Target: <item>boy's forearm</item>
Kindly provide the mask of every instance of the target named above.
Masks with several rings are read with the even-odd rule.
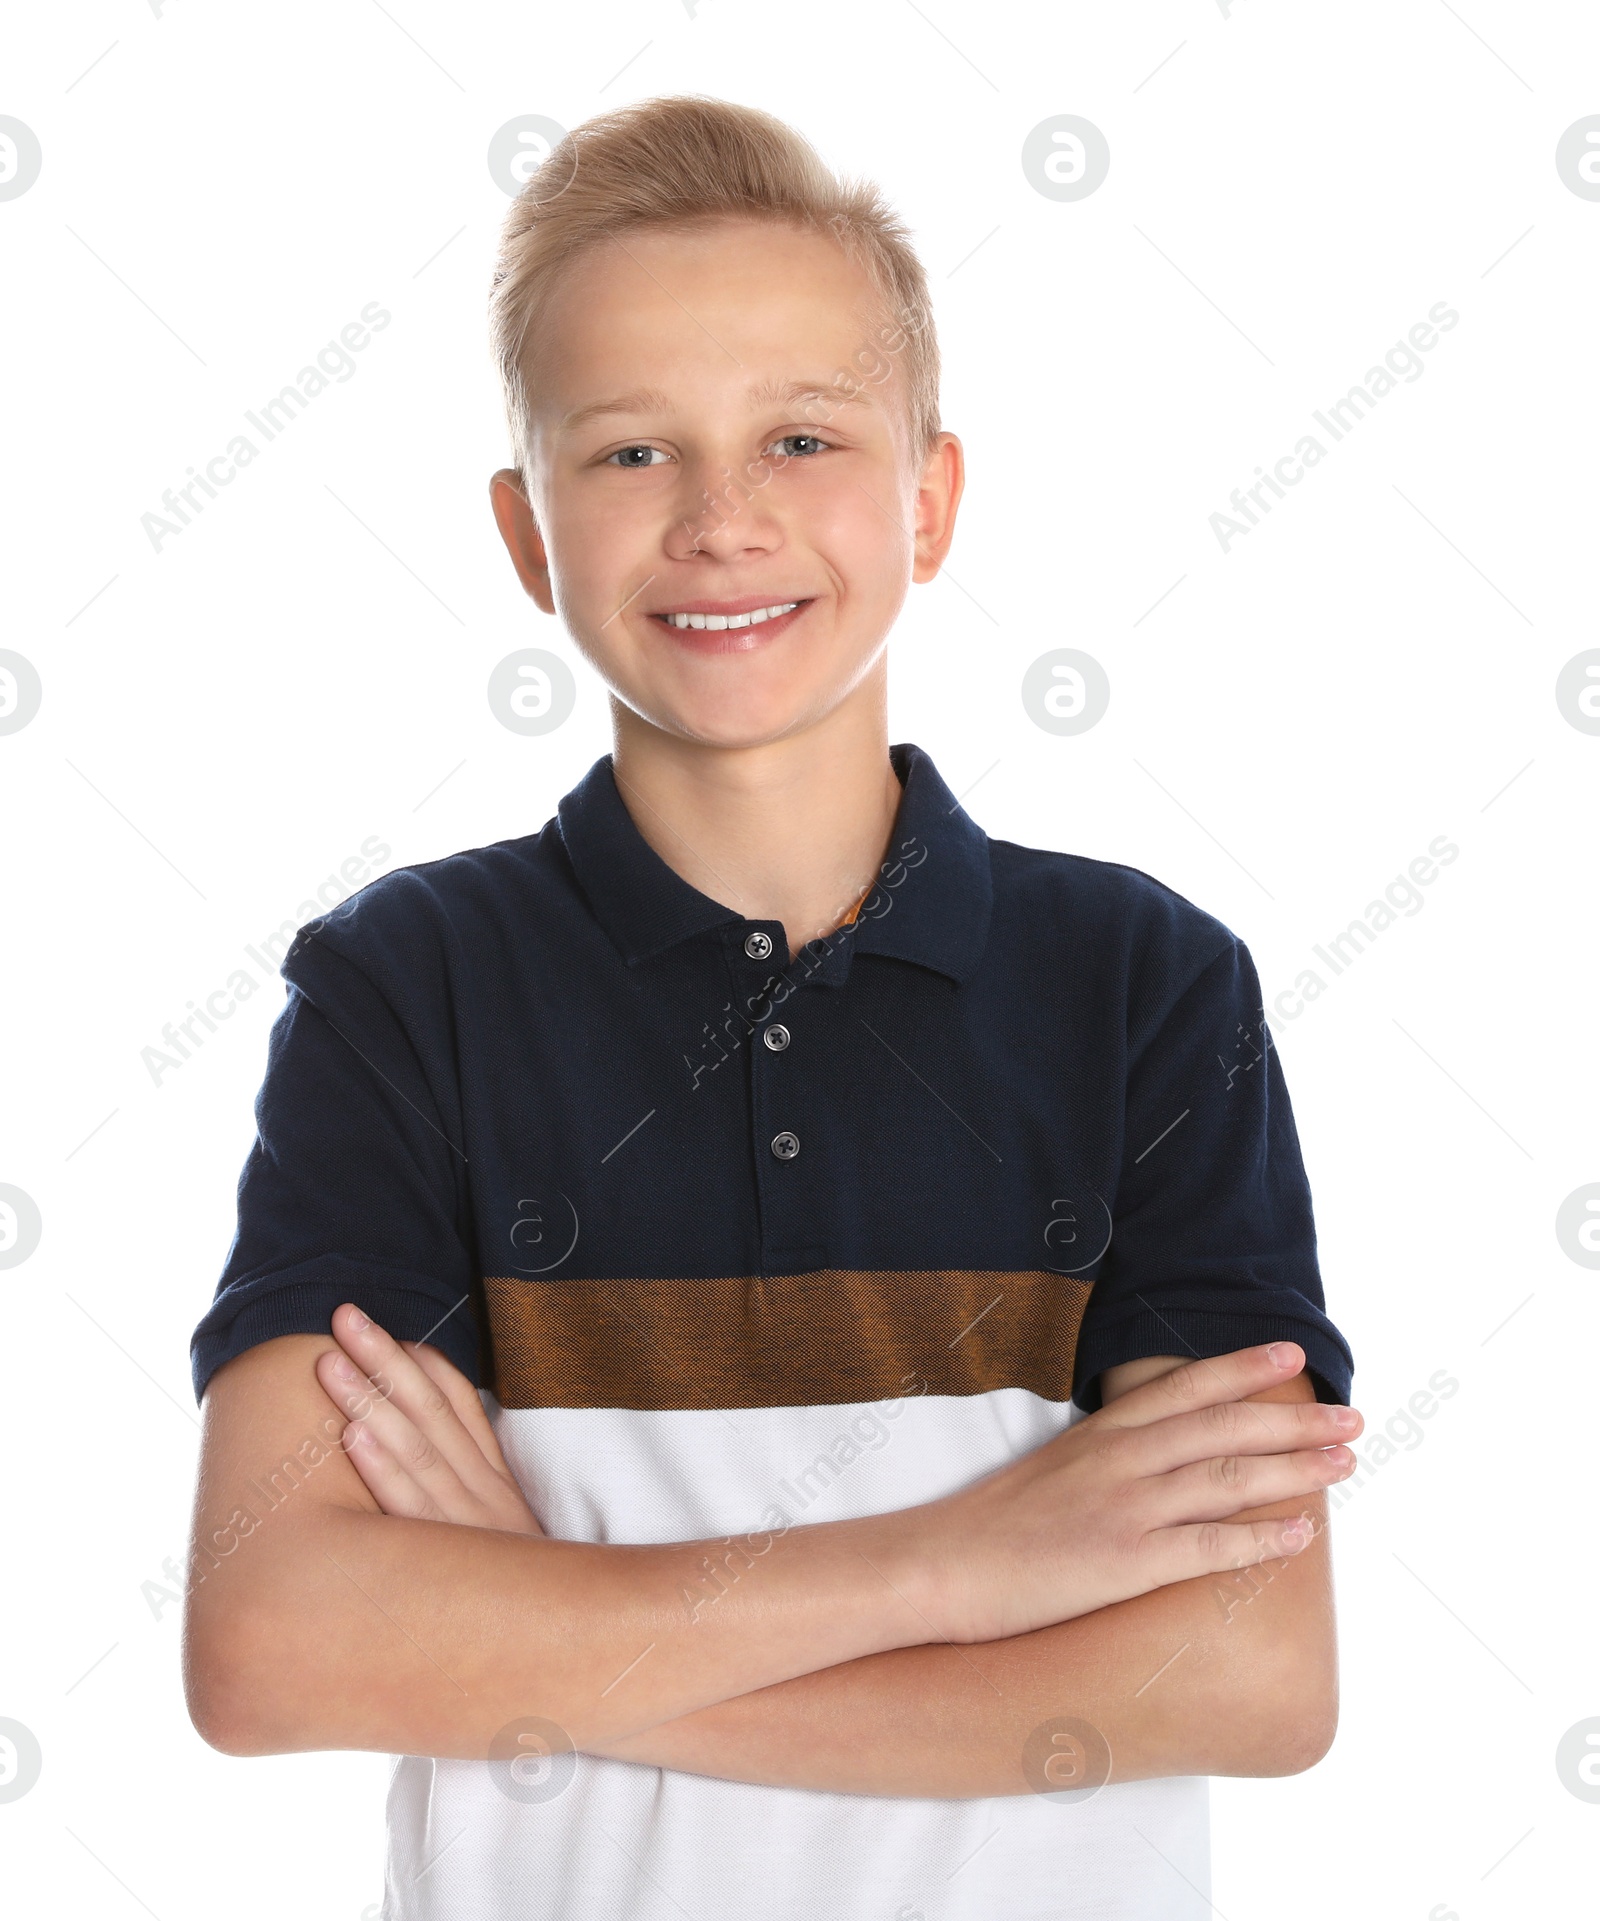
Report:
[[[196,1552],[186,1651],[196,1721],[214,1744],[236,1754],[345,1749],[482,1759],[510,1722],[530,1718],[556,1725],[580,1750],[821,1668],[916,1642],[937,1632],[916,1606],[919,1559],[898,1514],[798,1528],[750,1540],[758,1568],[705,1614],[704,1558],[728,1552],[723,1542],[607,1547],[327,1506],[281,1519],[271,1516],[213,1565],[202,1548]]]
[[[1318,1536],[1299,1556],[1232,1574],[1184,1581],[1042,1630],[992,1643],[922,1645],[878,1653],[717,1704],[687,1717],[591,1750],[616,1758],[757,1784],[895,1797],[966,1798],[1020,1794],[1072,1775],[1040,1774],[1055,1720],[1087,1722],[1105,1738],[1113,1781],[1191,1774],[1277,1775],[1311,1766],[1330,1745],[1337,1713],[1336,1658],[1324,1497],[1302,1504],[1317,1517]]]

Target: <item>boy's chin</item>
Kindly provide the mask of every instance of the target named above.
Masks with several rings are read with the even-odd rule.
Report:
[[[668,705],[628,703],[646,724],[681,741],[717,750],[743,750],[768,745],[801,733],[826,717],[843,696],[841,689],[830,699],[826,693],[800,700],[679,703]]]

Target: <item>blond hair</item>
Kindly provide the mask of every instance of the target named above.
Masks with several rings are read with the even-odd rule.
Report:
[[[526,364],[529,341],[558,281],[583,253],[609,237],[639,230],[687,231],[719,219],[751,218],[830,235],[865,273],[885,313],[876,337],[888,359],[869,352],[878,370],[836,374],[860,387],[885,378],[895,357],[900,361],[910,449],[919,468],[939,434],[939,355],[926,276],[906,228],[872,182],[837,178],[800,133],[763,111],[705,95],[660,96],[592,117],[565,135],[517,193],[503,225],[489,302],[491,341],[520,472],[531,443],[531,401]]]

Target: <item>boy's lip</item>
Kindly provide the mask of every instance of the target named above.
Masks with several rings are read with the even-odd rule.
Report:
[[[804,605],[809,597],[798,595],[778,593],[766,595],[750,595],[726,600],[694,599],[673,602],[669,606],[652,611],[652,617],[663,617],[678,613],[730,616],[749,613],[771,606]]]
[[[701,656],[747,655],[770,648],[798,622],[815,601],[801,598],[792,604],[789,611],[761,622],[737,627],[683,626],[661,615],[650,616],[661,621],[663,631],[677,647],[688,653]],[[735,612],[749,612],[761,607],[786,603],[759,601],[722,604]],[[676,611],[699,611],[702,606],[719,611],[716,603],[700,602]]]

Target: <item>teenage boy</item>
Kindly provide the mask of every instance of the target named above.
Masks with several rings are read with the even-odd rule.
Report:
[[[1297,1772],[1325,1753],[1336,1725],[1335,1641],[1322,1490],[1351,1469],[1350,1350],[1323,1311],[1307,1182],[1250,955],[1225,926],[1134,869],[991,839],[958,804],[925,750],[887,740],[886,641],[909,584],[934,578],[950,545],[964,477],[959,441],[939,427],[937,354],[921,265],[872,187],[838,182],[797,134],[764,114],[709,99],[652,100],[582,126],[527,184],[509,215],[492,310],[518,465],[493,477],[495,517],[528,595],[561,622],[610,689],[614,740],[539,832],[390,874],[301,932],[290,951],[229,1261],[192,1351],[206,1422],[186,1637],[190,1710],[204,1737],[231,1755],[346,1748],[394,1753],[385,1916],[641,1920],[725,1912],[885,1921],[1208,1914],[1207,1775]]]

